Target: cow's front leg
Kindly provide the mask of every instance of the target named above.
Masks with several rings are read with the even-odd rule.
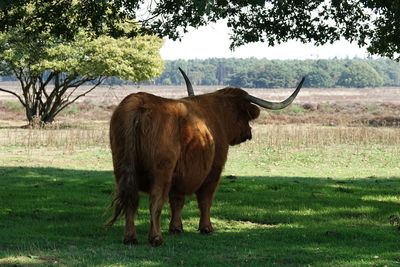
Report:
[[[199,229],[201,234],[211,234],[214,230],[210,218],[210,211],[214,195],[216,190],[219,183],[222,168],[214,168],[212,170],[203,184],[200,188],[196,193],[200,215]]]
[[[170,192],[169,199],[171,211],[171,219],[169,227],[169,232],[173,234],[178,234],[183,232],[183,228],[181,214],[182,209],[184,205],[184,199],[185,201],[184,195],[178,194],[179,193]]]

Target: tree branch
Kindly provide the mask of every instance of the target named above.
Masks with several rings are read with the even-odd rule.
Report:
[[[99,79],[95,85],[91,88],[83,93],[77,96],[72,100],[68,102],[64,105],[57,111],[55,112],[54,116],[55,116],[64,109],[76,101],[80,98],[84,96],[92,91],[104,81],[106,77],[99,77]]]
[[[46,100],[44,104],[45,108],[45,113],[49,112],[50,108],[51,110],[51,105],[54,99],[58,94],[59,87],[57,87],[57,83],[59,72],[53,72],[53,77],[51,78],[55,78],[54,86],[53,90],[52,90],[49,95],[46,91]]]
[[[20,81],[21,87],[22,88],[26,87],[25,86],[22,76],[22,71],[20,68],[18,72],[16,69],[13,69],[14,74],[19,81]]]
[[[45,88],[48,84],[53,78],[56,74],[55,72],[51,72],[47,78],[45,82],[40,74],[39,79],[41,85],[41,89],[46,97],[47,99],[49,96],[46,90],[45,89]]]
[[[83,79],[73,84],[67,85],[67,88],[74,88],[69,94],[66,98],[68,100],[77,89],[78,87],[82,85],[86,82],[93,81],[96,79],[94,78],[85,78],[87,79]]]
[[[0,91],[2,91],[13,95],[16,96],[23,106],[26,107],[26,104],[20,96],[16,93],[12,91],[0,88]]]
[[[68,88],[76,87],[74,88],[76,88],[82,85],[86,82],[93,81],[96,79],[94,78],[87,78],[85,79],[80,80],[82,81],[78,81],[69,85],[68,84]]]

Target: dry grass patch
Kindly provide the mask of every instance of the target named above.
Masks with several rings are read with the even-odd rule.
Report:
[[[362,126],[347,127],[343,126],[334,127],[313,125],[312,124],[300,125],[274,125],[276,124],[263,125],[255,124],[253,132],[256,137],[257,137],[256,142],[261,142],[261,145],[278,149],[285,147],[292,147],[290,148],[325,146],[349,144],[349,145],[372,144],[395,145],[400,145],[400,129],[396,128],[377,128]]]

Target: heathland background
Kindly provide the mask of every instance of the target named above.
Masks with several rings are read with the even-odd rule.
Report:
[[[264,111],[253,124],[253,140],[231,149],[223,178],[212,209],[212,218],[217,232],[209,237],[197,234],[198,216],[195,199],[188,197],[183,214],[185,233],[179,236],[167,235],[168,205],[164,208],[162,229],[167,243],[159,249],[153,249],[147,245],[148,215],[148,204],[146,196],[142,196],[138,220],[139,246],[127,247],[122,244],[122,220],[109,231],[101,227],[111,213],[107,208],[112,198],[113,182],[111,158],[108,141],[108,124],[112,111],[125,95],[139,91],[144,91],[171,98],[183,97],[186,93],[184,86],[108,85],[95,90],[82,100],[72,105],[59,116],[53,126],[46,129],[23,128],[26,124],[24,112],[13,98],[6,94],[0,94],[0,265],[19,266],[202,266],[206,265],[221,266],[394,266],[400,264],[400,208],[400,88],[304,88],[293,105],[282,111],[272,112]],[[251,94],[271,100],[281,100],[291,93],[292,89],[247,89]],[[199,94],[215,90],[220,86],[196,86],[194,90]],[[3,86],[17,90],[17,84],[3,81]]]
[[[305,76],[307,77],[303,87],[320,88],[345,87],[361,88],[368,87],[400,87],[400,63],[389,59],[362,59],[358,58],[346,59],[272,60],[252,58],[210,58],[208,59],[176,60],[165,60],[165,70],[156,78],[142,84],[147,84],[165,86],[172,85],[179,86],[184,83],[182,76],[178,70],[179,67],[183,68],[189,76],[193,84],[206,86],[211,85],[219,86],[226,85],[250,88],[283,88],[292,87],[296,85],[300,77]],[[133,84],[115,77],[105,79],[105,84]],[[0,77],[0,81],[7,81],[14,80],[16,77],[8,76]]]

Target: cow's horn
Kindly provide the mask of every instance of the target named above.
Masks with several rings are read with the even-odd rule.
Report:
[[[267,109],[275,110],[282,109],[286,107],[291,104],[296,97],[302,86],[305,79],[305,77],[303,77],[296,89],[292,94],[292,95],[285,100],[281,102],[272,102],[268,101],[249,95],[246,96],[246,99],[253,103],[258,105]]]
[[[186,84],[187,90],[189,96],[193,96],[195,95],[194,92],[192,85],[189,79],[184,71],[179,67],[179,69],[184,78]]]

